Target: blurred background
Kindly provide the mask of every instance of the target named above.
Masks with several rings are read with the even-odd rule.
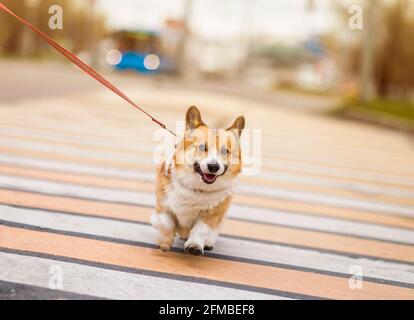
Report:
[[[160,82],[175,85],[187,85],[207,92],[216,91],[272,103],[276,107],[307,112],[321,112],[326,115],[368,122],[390,128],[412,132],[414,125],[414,43],[411,38],[414,31],[414,0],[285,0],[281,1],[265,0],[212,0],[208,1],[196,0],[2,0],[4,4],[51,36],[68,49],[105,74],[109,74],[119,84],[140,81]],[[77,92],[96,85],[92,81],[75,73],[65,60],[29,30],[4,13],[0,13],[0,80],[3,89],[0,93],[0,102],[14,101],[26,97]],[[63,8],[63,30],[50,30],[48,26],[50,17],[49,6],[58,4]],[[363,28],[350,28],[349,23],[355,13],[351,8],[357,4],[363,8]]]
[[[414,275],[414,0],[41,0],[0,0],[100,72],[136,103],[182,136],[185,113],[190,105],[198,105],[206,124],[213,128],[228,128],[240,114],[245,116],[247,129],[242,132],[242,170],[231,209],[216,249],[208,260],[191,259],[181,254],[183,243],[163,259],[155,249],[156,232],[150,225],[150,216],[154,210],[155,157],[165,146],[174,148],[174,137],[60,55],[20,23],[0,10],[0,298],[52,297],[67,298],[62,290],[43,292],[57,275],[48,268],[62,265],[63,291],[109,298],[222,298],[251,299],[284,298],[383,299],[413,299]],[[63,9],[62,29],[50,30],[50,22],[58,27],[56,4]]]

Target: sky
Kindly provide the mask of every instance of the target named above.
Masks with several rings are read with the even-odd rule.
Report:
[[[332,11],[331,4],[332,0],[314,0],[316,9],[311,12],[306,10],[306,4],[308,0],[193,0],[191,20],[191,30],[197,34],[209,39],[216,39],[232,37],[236,37],[243,33],[249,33],[253,35],[264,35],[277,41],[292,42],[303,40],[316,33],[322,33],[333,28],[335,24],[335,16]],[[141,28],[157,30],[161,29],[166,18],[182,18],[184,10],[184,0],[98,0],[97,5],[107,17],[109,26],[118,29],[127,28],[136,29]]]

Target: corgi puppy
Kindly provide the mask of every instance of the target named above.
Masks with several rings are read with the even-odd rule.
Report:
[[[186,116],[186,129],[184,137],[176,147],[171,156],[161,163],[157,169],[156,188],[156,210],[151,219],[152,225],[158,229],[158,246],[163,251],[168,251],[173,244],[175,235],[186,241],[184,245],[184,252],[194,255],[202,255],[205,250],[212,250],[219,232],[219,228],[232,200],[233,186],[236,178],[241,171],[241,160],[240,137],[245,125],[245,120],[243,116],[238,117],[228,129],[209,129],[202,119],[199,110],[193,106],[188,109]]]

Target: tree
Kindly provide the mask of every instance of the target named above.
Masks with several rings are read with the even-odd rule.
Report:
[[[104,18],[96,15],[91,16],[86,3],[82,6],[76,6],[74,1],[68,0],[41,0],[34,10],[36,10],[37,21],[30,21],[47,34],[60,42],[64,43],[68,48],[76,52],[90,48],[91,38],[91,34],[85,31],[94,29],[94,37],[99,38],[105,35],[106,30],[105,25]],[[24,27],[20,22],[0,11],[0,19],[1,23],[0,34],[0,51],[5,54],[10,55],[17,55],[21,49],[21,46]],[[49,7],[53,5],[58,5],[63,8],[64,22],[64,26],[62,30],[51,30],[48,25],[50,17]],[[26,17],[26,9],[25,1],[21,0],[2,0],[2,2],[19,16]],[[45,52],[51,49],[41,41],[38,37],[33,37],[34,41],[30,44],[34,47],[30,51],[35,54]]]
[[[414,42],[413,44],[414,20],[413,15],[411,15],[413,7],[408,6],[407,0],[399,0],[386,7],[383,13],[386,32],[377,51],[376,64],[376,84],[380,97],[397,96],[405,96],[414,90],[414,78],[413,74],[414,68]]]

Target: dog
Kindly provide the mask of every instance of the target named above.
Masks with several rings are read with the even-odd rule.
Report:
[[[156,209],[151,219],[152,225],[158,229],[158,246],[163,251],[170,251],[176,235],[185,241],[184,250],[187,254],[202,255],[205,250],[212,250],[215,245],[221,223],[232,201],[233,187],[242,167],[240,137],[245,126],[245,120],[243,116],[238,117],[228,129],[211,129],[203,122],[200,112],[197,107],[191,106],[186,113],[186,128],[184,136],[171,155],[161,162],[157,168],[156,187]]]

